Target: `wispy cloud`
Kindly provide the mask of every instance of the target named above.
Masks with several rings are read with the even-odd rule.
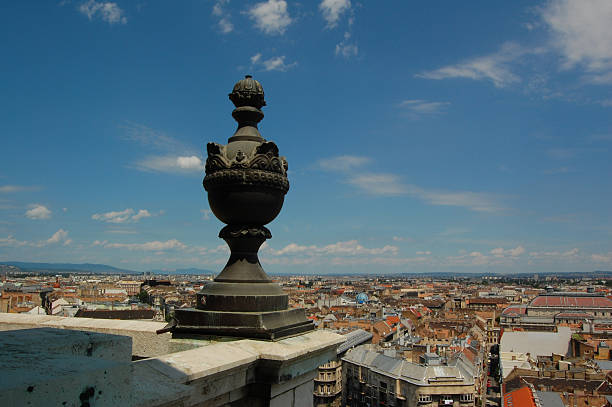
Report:
[[[100,246],[105,248],[122,249],[126,249],[132,251],[153,251],[158,252],[167,250],[186,249],[186,245],[176,239],[173,239],[165,241],[153,241],[141,243],[112,243],[105,240],[101,241],[97,240],[93,242],[93,246]]]
[[[297,62],[287,63],[285,61],[286,56],[280,56],[272,57],[267,59],[263,59],[261,53],[257,53],[250,58],[251,65],[255,68],[262,69],[265,71],[280,71],[284,72],[296,66],[297,66]]]
[[[98,18],[112,25],[117,23],[126,24],[127,20],[125,13],[115,2],[89,0],[80,4],[78,8],[79,12],[87,16],[89,20],[96,18]]]
[[[202,219],[205,220],[210,220],[213,213],[212,212],[210,209],[203,209],[200,211],[202,215]]]
[[[344,37],[342,41],[336,45],[335,50],[335,56],[341,56],[347,59],[358,55],[359,49],[357,45],[354,41],[351,41],[351,36],[350,32],[345,32]]]
[[[41,220],[50,219],[52,212],[46,206],[39,204],[31,204],[27,207],[30,208],[25,212],[25,216],[30,219],[35,220]]]
[[[503,212],[506,208],[499,202],[499,198],[492,194],[468,191],[450,191],[444,190],[426,189],[413,185],[407,185],[407,193],[433,205],[442,206],[451,206],[462,207],[479,212]]]
[[[271,35],[281,35],[285,33],[287,27],[291,24],[292,20],[287,9],[287,2],[283,0],[268,0],[268,1],[257,3],[247,11],[248,16],[255,22],[255,26],[264,33]]]
[[[591,257],[592,261],[599,264],[612,264],[612,252],[606,252],[608,253],[598,254],[592,254]]]
[[[462,207],[479,212],[500,212],[506,209],[499,201],[498,197],[492,194],[468,191],[451,191],[425,188],[412,184],[404,183],[398,175],[387,173],[375,173],[369,172],[363,167],[372,160],[367,157],[345,155],[318,160],[319,169],[329,171],[340,172],[344,177],[347,183],[355,187],[366,194],[378,196],[397,196],[406,195],[415,197],[430,204],[438,206],[453,206]]]
[[[124,131],[122,138],[128,141],[135,142],[148,149],[163,152],[163,155],[155,154],[136,160],[132,166],[137,169],[143,171],[163,172],[177,174],[203,173],[204,169],[203,159],[195,153],[195,149],[187,145],[176,138],[171,136],[164,132],[152,129],[144,125],[130,122],[126,122],[126,124],[120,126]]]
[[[539,251],[529,252],[529,256],[535,259],[566,259],[575,257],[579,254],[580,250],[577,248],[573,248],[566,251],[555,251],[543,252]]]
[[[568,167],[563,166],[565,167],[560,167],[547,169],[542,171],[543,174],[548,175],[553,175],[564,174],[574,172],[574,170]]]
[[[525,249],[524,247],[519,245],[515,248],[511,249],[495,248],[490,251],[490,254],[494,256],[495,257],[501,258],[506,257],[517,257],[525,253]]]
[[[567,159],[572,158],[576,155],[577,151],[576,149],[568,148],[555,148],[551,149],[549,149],[546,153],[552,158],[561,160],[563,159]]]
[[[37,241],[20,241],[16,239],[11,235],[5,238],[0,238],[0,247],[4,246],[7,247],[23,247],[27,246],[34,247],[43,247],[51,245],[61,244],[67,246],[71,244],[72,240],[68,236],[68,231],[60,228],[49,238],[45,240]]]
[[[336,27],[341,16],[345,13],[351,9],[351,4],[350,0],[322,0],[319,5],[319,9],[327,23],[327,28],[331,29]]]
[[[514,42],[508,42],[502,45],[499,51],[491,54],[470,59],[460,63],[446,66],[430,71],[426,71],[416,75],[421,78],[439,80],[453,78],[463,78],[475,80],[486,80],[490,81],[497,87],[505,87],[516,83],[521,82],[521,78],[513,72],[512,65],[514,63],[522,57],[529,54],[536,54],[544,52],[541,48],[533,49],[525,48]]]
[[[118,127],[123,130],[122,137],[125,140],[137,143],[145,147],[161,151],[177,153],[184,153],[191,150],[191,147],[187,146],[179,140],[162,131],[156,130],[142,124],[141,124],[128,121]]]
[[[357,240],[351,240],[349,241],[342,241],[324,246],[310,245],[301,245],[294,243],[290,243],[280,250],[268,249],[268,253],[278,256],[283,255],[291,255],[299,253],[304,253],[328,255],[347,255],[349,256],[364,255],[397,254],[398,250],[396,246],[389,245],[379,248],[367,248],[359,244]]]
[[[117,224],[126,223],[133,223],[137,222],[141,219],[159,215],[163,213],[161,210],[158,214],[153,214],[149,211],[145,209],[141,209],[137,211],[131,208],[126,209],[121,211],[112,211],[104,213],[96,213],[91,216],[92,219],[108,223],[113,223]]]
[[[227,34],[233,31],[234,27],[233,23],[231,21],[231,17],[230,13],[226,11],[225,7],[229,4],[230,0],[217,0],[213,6],[212,12],[213,16],[218,18],[217,26],[220,32],[224,34]]]
[[[378,195],[389,196],[406,194],[408,190],[407,186],[402,183],[399,177],[393,174],[381,173],[363,173],[361,174],[357,174],[348,178],[349,183],[364,192],[373,195]]]
[[[446,108],[450,105],[450,102],[436,102],[419,99],[411,99],[407,100],[403,100],[398,106],[408,112],[411,117],[416,118],[426,115],[433,115],[438,114],[444,112]]]
[[[540,9],[542,19],[551,32],[553,45],[563,57],[563,68],[568,69],[580,66],[586,70],[585,78],[591,82],[608,84],[612,83],[612,30],[611,26],[612,16],[612,2],[605,0],[592,0],[588,1],[576,0],[552,0],[547,2],[545,6]]]
[[[38,188],[30,186],[10,185],[2,185],[4,186],[0,186],[0,193],[12,193],[25,191],[29,191],[37,189]]]
[[[318,166],[322,169],[330,171],[341,171],[345,172],[362,166],[371,162],[371,158],[360,156],[342,155],[338,156],[329,158],[321,159],[317,162]]]

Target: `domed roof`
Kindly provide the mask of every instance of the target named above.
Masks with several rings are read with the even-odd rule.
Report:
[[[267,104],[264,99],[264,91],[262,85],[250,75],[246,75],[244,79],[239,80],[234,86],[232,92],[228,95],[230,99],[236,107],[251,106],[259,109]]]

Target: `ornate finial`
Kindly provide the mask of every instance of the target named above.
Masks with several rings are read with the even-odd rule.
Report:
[[[272,235],[265,225],[273,221],[281,211],[285,195],[289,189],[286,158],[279,156],[279,149],[275,143],[262,138],[257,128],[264,115],[260,108],[265,105],[264,92],[260,83],[249,75],[236,83],[229,97],[236,107],[231,114],[238,123],[238,127],[226,146],[210,142],[207,146],[206,176],[203,181],[212,213],[226,225],[218,235],[227,242],[231,252],[228,262],[221,272],[197,293],[197,309],[176,309],[174,317],[175,321],[167,329],[178,335],[206,334],[272,339],[293,335],[314,329],[312,322],[306,318],[303,309],[289,308],[288,296],[281,287],[267,276],[258,259],[258,249]]]
[[[228,96],[237,108],[247,106],[255,107],[257,110],[266,105],[264,98],[264,91],[262,86],[257,80],[253,79],[251,75],[245,75],[245,78],[239,81],[234,85],[233,90]]]

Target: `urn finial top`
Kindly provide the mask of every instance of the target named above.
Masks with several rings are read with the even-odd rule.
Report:
[[[259,109],[267,104],[264,99],[264,91],[262,85],[250,75],[245,75],[245,78],[238,81],[234,86],[232,91],[228,96],[235,106],[237,108],[246,106],[250,106]]]

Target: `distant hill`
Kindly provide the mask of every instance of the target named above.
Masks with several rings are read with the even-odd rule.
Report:
[[[181,269],[177,269],[173,271],[167,270],[149,270],[153,274],[162,274],[160,275],[169,274],[195,275],[206,275],[217,274],[219,271],[213,271],[208,269],[190,268],[185,268]]]
[[[25,262],[1,262],[1,264],[18,267],[24,271],[49,272],[48,273],[65,271],[74,272],[81,272],[103,274],[139,274],[140,272],[124,269],[117,268],[110,265],[85,263],[81,264],[67,263],[47,263]]]

